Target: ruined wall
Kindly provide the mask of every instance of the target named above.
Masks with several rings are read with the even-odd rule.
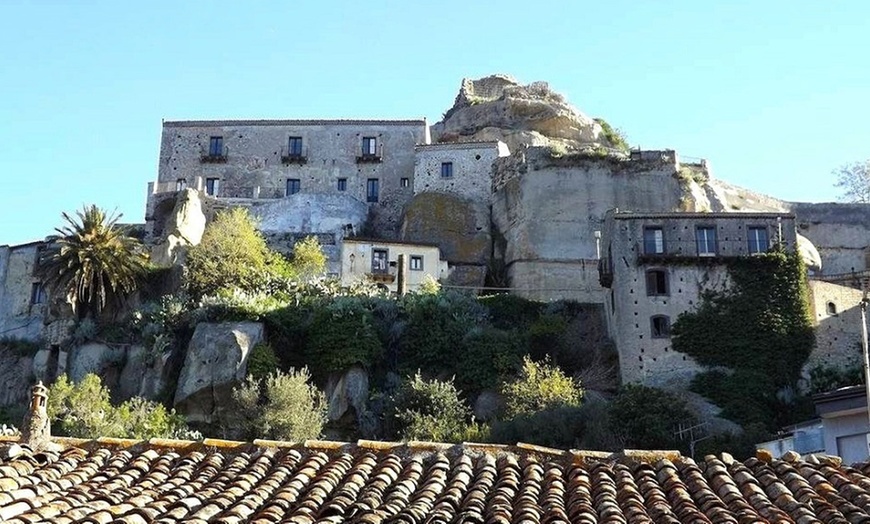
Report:
[[[529,276],[539,275],[535,288],[565,288],[559,295],[590,303],[603,303],[603,290],[589,274],[591,260],[597,259],[595,231],[602,230],[604,213],[615,207],[634,210],[674,210],[679,208],[680,186],[676,175],[676,161],[673,156],[651,160],[623,161],[605,158],[580,157],[553,158],[545,148],[531,148],[496,160],[493,177],[492,222],[505,240],[504,261],[512,285],[522,287]],[[558,267],[551,282],[547,276]]]
[[[816,344],[804,368],[804,376],[808,377],[811,369],[821,366],[842,369],[861,365],[861,320],[860,303],[863,297],[862,291],[832,283],[810,279],[809,284],[811,308],[816,328]]]
[[[870,268],[867,256],[870,252],[870,204],[818,203],[792,203],[791,208],[798,220],[799,233],[807,238],[814,244],[822,258],[821,275],[831,275],[863,271]]]
[[[39,280],[33,276],[41,241],[17,246],[0,246],[0,297],[0,336],[10,336],[35,340],[39,337],[48,300],[46,295],[42,304],[31,304],[33,284]]]
[[[373,211],[374,226],[386,235],[395,235],[402,206],[412,196],[414,165],[414,146],[425,141],[426,121],[370,121],[278,120],[272,121],[204,121],[164,123],[157,182],[151,186],[150,201],[163,193],[176,191],[179,183],[193,188],[205,189],[208,179],[218,179],[217,197],[224,198],[264,199],[284,198],[289,180],[298,180],[300,193],[345,194],[367,203],[367,180],[377,178],[379,185],[378,202],[369,204]],[[222,157],[207,159],[211,136],[222,136]],[[376,138],[375,159],[361,157],[364,137]],[[301,156],[289,156],[288,141],[290,136],[302,138]],[[148,214],[145,220],[150,224],[148,232],[154,232],[153,216]],[[339,191],[339,180],[344,180],[346,189]],[[149,203],[149,210],[154,210],[155,205]]]
[[[491,178],[492,164],[495,159],[509,154],[506,145],[500,142],[485,142],[483,143],[455,143],[422,145],[416,146],[414,181],[414,193],[431,192],[451,193],[480,202],[489,202],[491,194]],[[442,163],[452,163],[452,177],[442,176]]]

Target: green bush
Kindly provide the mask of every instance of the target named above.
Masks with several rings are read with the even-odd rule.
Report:
[[[249,376],[244,383],[233,389],[233,409],[228,415],[232,435],[249,439],[264,438],[298,442],[319,437],[326,421],[327,403],[323,393],[309,383],[311,377],[306,367],[298,371],[292,369],[287,373],[276,371],[261,381]]]
[[[602,118],[597,118],[593,119],[602,127],[602,134],[607,141],[614,147],[627,152],[630,148],[624,133],[620,129],[615,129],[607,122]]]
[[[188,250],[184,279],[187,290],[195,297],[214,295],[221,291],[231,291],[236,289],[248,292],[256,292],[263,289],[263,282],[274,276],[293,276],[288,263],[279,255],[268,248],[264,238],[257,228],[256,222],[246,208],[233,208],[218,213],[214,221],[207,225],[200,243]]]
[[[568,377],[558,368],[546,362],[538,363],[525,356],[519,378],[515,380],[504,384],[502,388],[502,393],[505,399],[505,418],[513,418],[519,415],[528,415],[542,411],[560,407],[579,407],[582,396],[582,389],[572,378]]]
[[[381,343],[376,331],[372,314],[359,300],[351,297],[339,297],[315,309],[308,333],[305,353],[307,362],[318,375],[336,371],[342,371],[354,365],[370,366],[382,353]]]
[[[403,381],[396,394],[391,398],[389,415],[391,424],[395,433],[404,440],[422,440],[442,442],[458,442],[479,439],[482,429],[471,421],[471,410],[459,397],[459,393],[451,381],[424,380],[419,372]]]
[[[818,366],[810,370],[810,393],[813,394],[823,393],[844,387],[863,384],[864,382],[864,371],[861,365],[857,365],[845,369],[823,366]]]
[[[515,375],[520,369],[522,362],[522,338],[515,332],[509,332],[491,328],[474,329],[467,334],[463,341],[464,354],[455,364],[455,381],[458,388],[465,393],[470,395],[486,389],[496,389],[501,383]]]
[[[323,275],[326,269],[327,257],[323,252],[321,244],[316,236],[308,236],[294,244],[293,251],[292,268],[301,280],[309,280]]]
[[[687,425],[692,424],[694,419],[689,412],[685,402],[671,393],[660,389],[640,385],[630,384],[624,386],[612,400],[609,409],[611,431],[622,436],[626,447],[642,449],[679,449],[685,446],[674,435],[680,424]]]
[[[272,346],[266,343],[259,343],[252,349],[247,361],[247,375],[258,381],[279,370],[280,366],[278,359]]]
[[[576,406],[560,406],[538,411],[519,414],[512,418],[495,422],[492,427],[490,438],[492,442],[507,444],[513,444],[521,442],[564,449],[577,448],[583,431],[584,422],[583,415],[583,408]]]
[[[136,397],[116,407],[112,405],[109,399],[109,390],[103,386],[99,377],[94,374],[88,374],[77,384],[70,382],[66,375],[60,376],[50,388],[47,413],[52,421],[55,432],[67,436],[83,438],[96,438],[102,436],[111,436],[125,438],[135,438],[170,437],[186,430],[183,419],[172,410],[167,411],[163,405]]]
[[[543,308],[543,303],[526,299],[514,294],[503,293],[495,295],[479,297],[480,304],[487,308],[492,325],[497,328],[506,330],[515,329],[523,330],[539,318]]]
[[[567,322],[561,316],[553,315],[542,315],[529,326],[528,333],[529,353],[534,360],[541,360],[549,356],[554,359],[561,354],[561,346],[567,327]]]

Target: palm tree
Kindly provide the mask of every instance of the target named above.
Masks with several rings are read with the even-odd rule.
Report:
[[[61,216],[68,223],[55,231],[61,236],[39,257],[37,271],[50,291],[67,298],[79,319],[89,316],[98,318],[109,302],[119,306],[125,296],[136,289],[147,265],[147,258],[139,241],[126,235],[124,230],[116,224],[121,214],[108,215],[95,205],[89,205],[76,212],[77,219],[64,212]]]

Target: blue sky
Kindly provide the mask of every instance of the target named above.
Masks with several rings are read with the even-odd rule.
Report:
[[[16,244],[44,237],[60,224],[60,213],[92,203],[122,212],[124,222],[142,222],[147,181],[155,179],[162,119],[275,118],[427,118],[435,122],[452,103],[462,78],[508,72],[524,83],[545,79],[585,114],[603,117],[626,133],[631,144],[649,148],[674,148],[683,155],[709,158],[717,178],[789,200],[830,201],[838,196],[830,173],[836,166],[870,157],[870,2],[744,1],[719,2],[679,1],[526,1],[351,2],[223,1],[150,2],[1,0],[0,13],[0,244]]]

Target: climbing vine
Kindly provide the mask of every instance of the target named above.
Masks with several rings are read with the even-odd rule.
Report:
[[[730,370],[701,373],[691,387],[723,407],[725,415],[742,423],[763,422],[769,425],[782,422],[775,411],[783,408],[782,402],[788,403],[803,366],[809,356],[815,341],[809,308],[805,268],[799,255],[778,248],[759,256],[737,258],[726,262],[733,285],[726,292],[705,294],[698,310],[681,315],[673,326],[673,348],[690,355],[702,365]]]

